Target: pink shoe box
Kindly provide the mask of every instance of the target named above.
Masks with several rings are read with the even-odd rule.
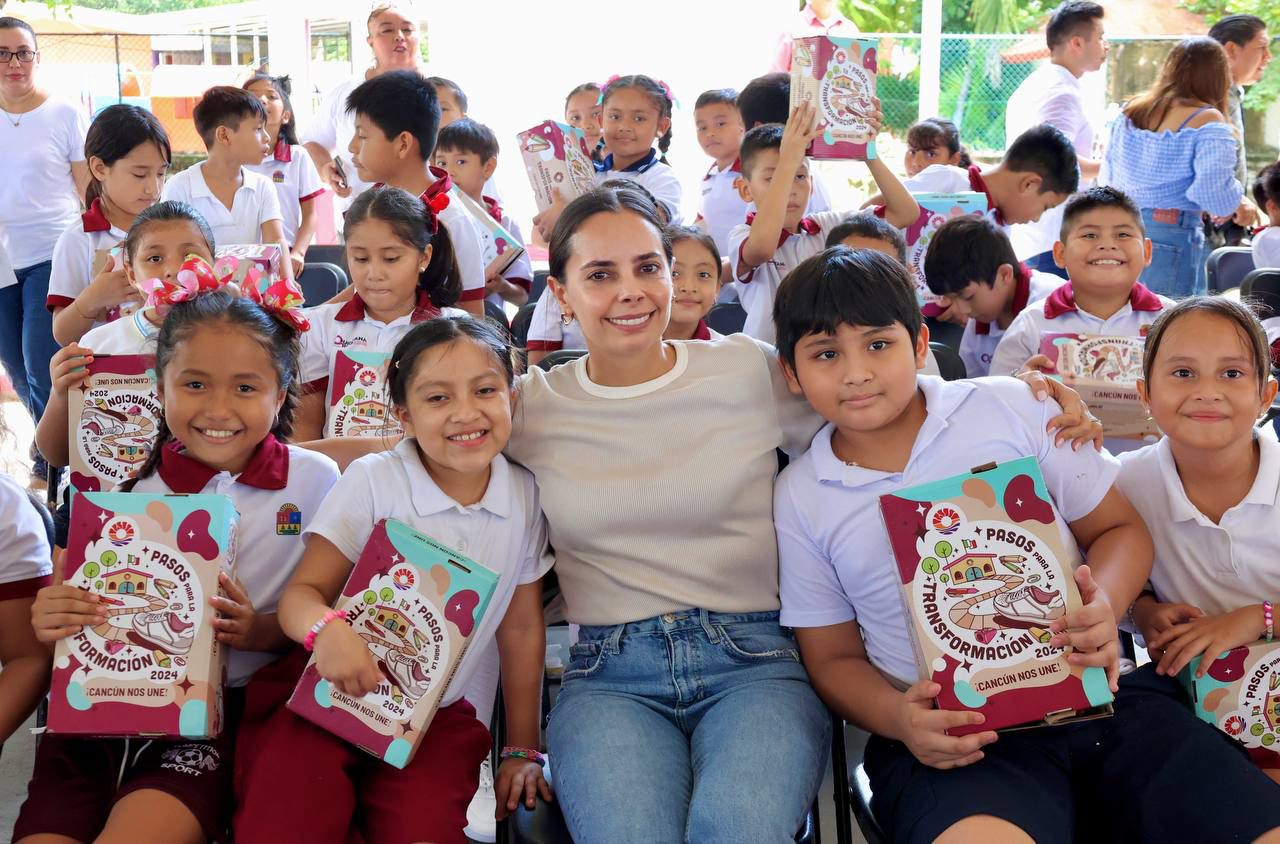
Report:
[[[292,711],[399,769],[410,763],[487,607],[499,579],[495,573],[396,520],[382,520],[376,525],[334,607],[366,642],[386,680],[362,699],[344,695],[319,675],[313,655],[287,704]]]
[[[564,201],[569,202],[595,187],[595,168],[581,130],[559,122],[549,120],[518,134],[518,142],[534,194],[539,212],[546,211],[554,202],[553,189],[559,189]]]
[[[863,160],[876,158],[875,135],[866,117],[874,110],[878,41],[827,36],[813,36],[795,39],[793,46],[789,105],[793,108],[806,101],[816,104],[819,123],[826,128],[812,144],[807,154],[814,159]]]
[[[961,192],[957,193],[921,193],[913,195],[920,207],[920,214],[916,222],[903,231],[908,249],[908,268],[916,287],[918,301],[925,316],[936,316],[945,310],[945,303],[942,298],[932,293],[927,284],[924,269],[925,258],[933,236],[942,225],[953,218],[966,215],[981,216],[989,210],[986,195],[978,192]]]
[[[1280,770],[1280,641],[1261,641],[1229,650],[1213,661],[1202,678],[1194,677],[1201,663],[1201,657],[1194,658],[1179,677],[1191,695],[1197,717],[1214,725],[1243,745],[1251,758],[1260,768]]]
[[[361,437],[396,436],[404,431],[393,414],[387,386],[387,367],[392,353],[347,349],[336,352],[330,381],[325,433],[326,438],[350,436]]]
[[[936,703],[940,709],[980,711],[986,716],[984,725],[950,729],[952,735],[1062,723],[1111,714],[1112,695],[1103,669],[1070,666],[1065,649],[1048,645],[1048,629],[1053,620],[1082,606],[1072,573],[1080,559],[1077,550],[1063,543],[1059,518],[1051,503],[1035,458],[1023,458],[881,496],[881,510],[892,545],[921,677],[942,686]]]
[[[222,726],[222,691],[225,680],[225,649],[213,637],[211,597],[220,594],[219,573],[233,574],[238,514],[230,498],[219,495],[173,495],[87,491],[74,496],[63,582],[100,595],[109,617],[102,624],[85,627],[55,645],[47,730],[52,733],[110,736],[146,736],[196,739],[217,736]]]
[[[70,486],[78,492],[107,491],[134,476],[150,454],[163,410],[156,393],[154,355],[99,355],[88,366],[88,387],[68,390]]]
[[[230,244],[219,246],[215,251],[214,262],[215,274],[220,278],[227,269],[232,269],[232,277],[230,281],[243,286],[250,272],[255,269],[269,278],[279,278],[283,276],[283,262],[288,257],[283,255],[279,246],[267,244]]]
[[[1143,406],[1136,387],[1137,380],[1141,378],[1145,336],[1113,336],[1049,332],[1042,334],[1040,352],[1055,365],[1049,373],[1077,391],[1102,424],[1106,436],[1155,442],[1161,435],[1159,429]]]
[[[492,242],[496,256],[485,269],[486,277],[504,273],[526,251],[517,238],[502,226],[482,204],[478,203],[462,191],[455,187],[450,194],[451,199],[458,201],[463,209],[467,211],[478,225],[487,250],[489,242]]]

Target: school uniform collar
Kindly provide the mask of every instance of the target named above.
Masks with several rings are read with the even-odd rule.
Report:
[[[1019,263],[1015,279],[1015,288],[1012,306],[1012,315],[1015,317],[1024,310],[1029,301],[1030,293],[1030,285],[1031,269],[1024,263]],[[975,335],[989,335],[991,330],[991,323],[979,321],[975,321]]]
[[[700,319],[697,324],[695,330],[691,339],[696,340],[710,340],[711,336],[710,329],[705,320],[706,319]]]
[[[799,235],[810,236],[821,234],[821,226],[811,217],[806,216],[801,219],[798,224],[799,232],[795,233]],[[783,228],[779,236],[778,247],[780,247],[794,234]],[[748,212],[746,219],[746,225],[751,225],[756,217],[756,212]]]
[[[498,224],[501,224],[503,217],[503,210],[496,198],[482,195],[482,200],[483,204],[490,215]]]
[[[989,208],[993,210],[994,222],[998,225],[1002,226],[1006,225],[1003,214],[989,190],[978,165],[969,165],[968,173],[971,190],[982,193],[986,196]]]
[[[426,171],[434,180],[419,197],[423,202],[427,202],[438,195],[448,193],[453,186],[453,182],[447,171],[429,164]],[[386,187],[386,183],[378,182],[373,185],[374,189]]]
[[[1045,301],[1045,318],[1054,319],[1068,312],[1078,312],[1079,309],[1075,301],[1072,283],[1069,281],[1053,291]],[[1135,281],[1128,301],[1132,311],[1159,312],[1164,308],[1160,298],[1141,283]]]
[[[266,490],[279,490],[285,488],[288,480],[289,454],[288,446],[276,439],[274,435],[268,434],[255,450],[247,465],[235,478],[235,482]],[[197,494],[220,472],[186,454],[183,444],[173,439],[163,447],[157,473],[173,492],[181,494]]]
[[[334,318],[339,322],[356,322],[366,318],[366,307],[359,294],[355,293],[338,311]],[[441,312],[431,301],[428,294],[424,291],[419,291],[415,308],[410,315],[410,323],[415,324],[439,316]]]
[[[279,138],[273,152],[273,157],[275,161],[283,163],[290,163],[292,159],[292,146],[282,138]]]
[[[965,400],[977,389],[973,382],[965,380],[947,382],[936,376],[917,375],[917,386],[924,395],[926,404],[926,417],[918,433],[907,464],[907,470],[949,425],[948,420]],[[846,464],[835,455],[831,445],[831,439],[836,427],[829,423],[813,439],[809,453],[813,458],[814,471],[819,482],[837,484],[851,488],[863,487],[902,473],[891,473]]]
[[[658,163],[656,149],[650,148],[646,156],[622,169],[615,172],[624,172],[643,173],[650,169]],[[597,172],[607,172],[614,171],[614,157],[611,152],[600,162],[596,163]]]
[[[440,489],[423,465],[415,439],[406,436],[393,450],[403,463],[408,477],[412,502],[416,513],[422,518],[451,510],[465,512],[474,509],[482,509],[501,518],[508,518],[512,512],[510,468],[504,456],[499,453],[491,463],[491,475],[484,495],[478,503],[467,507],[460,504]]]
[[[1254,440],[1259,446],[1259,465],[1255,479],[1249,491],[1237,506],[1254,505],[1266,508],[1270,513],[1280,502],[1280,443],[1265,437],[1258,437],[1255,432]],[[1168,438],[1163,438],[1154,445],[1162,477],[1170,505],[1170,517],[1174,522],[1197,521],[1209,522],[1196,506],[1189,501],[1179,475]]]
[[[85,212],[81,215],[83,231],[87,233],[109,231],[112,227],[102,207],[100,198],[95,198]]]
[[[728,169],[723,171],[718,169],[718,165],[714,163],[710,166],[703,180],[705,181],[726,172],[732,172],[741,174],[741,161],[739,157],[730,165]]]

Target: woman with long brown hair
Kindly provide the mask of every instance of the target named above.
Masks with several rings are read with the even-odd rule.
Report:
[[[1151,263],[1143,272],[1140,281],[1155,292],[1177,297],[1207,292],[1205,240],[1201,215],[1226,216],[1235,212],[1244,190],[1235,175],[1236,141],[1234,130],[1226,117],[1230,72],[1225,51],[1209,37],[1193,37],[1179,42],[1169,54],[1156,81],[1148,90],[1131,100],[1112,124],[1100,182],[1122,189],[1138,204],[1153,248]]]

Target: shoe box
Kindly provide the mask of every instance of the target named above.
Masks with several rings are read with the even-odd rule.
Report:
[[[218,576],[223,572],[234,575],[238,514],[230,498],[220,495],[177,495],[112,492],[80,492],[74,497],[62,582],[99,596],[104,618],[59,641],[55,648],[47,727],[53,733],[206,739],[218,735],[222,721],[222,692],[225,680],[225,648],[215,640],[210,597],[222,594]]]
[[[359,699],[341,692],[319,674],[313,654],[288,702],[289,709],[399,769],[409,764],[487,608],[498,581],[496,573],[394,519],[377,523],[335,605],[345,621],[367,644],[384,679],[375,690]]]
[[[1194,658],[1179,676],[1192,698],[1196,714],[1203,720],[1214,725],[1243,745],[1249,755],[1260,768],[1280,769],[1280,641],[1260,641],[1231,649],[1211,662],[1203,677],[1195,677],[1201,663],[1201,657]]]
[[[892,546],[921,679],[930,679],[942,687],[936,703],[942,709],[979,711],[986,717],[983,725],[952,728],[951,735],[1059,723],[1110,714],[1112,697],[1104,668],[1072,666],[1067,660],[1068,650],[1050,645],[1052,622],[1082,607],[1072,572],[1080,557],[1051,503],[1035,458],[1023,458],[881,496],[881,510]]]

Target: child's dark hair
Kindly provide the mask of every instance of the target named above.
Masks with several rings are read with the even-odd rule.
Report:
[[[707,250],[713,263],[719,266],[721,261],[718,247],[713,237],[705,230],[699,227],[690,225],[668,225],[664,231],[673,248],[676,243],[687,240],[693,240]]]
[[[200,231],[208,246],[210,255],[214,254],[216,247],[214,236],[208,223],[196,209],[186,202],[170,200],[151,205],[136,216],[124,242],[124,249],[127,263],[132,263],[140,245],[142,236],[151,225],[162,222],[185,221],[193,223]]]
[[[1162,312],[1150,328],[1145,340],[1143,359],[1143,377],[1150,389],[1152,374],[1159,348],[1170,325],[1184,315],[1195,312],[1218,316],[1235,324],[1244,337],[1256,370],[1259,388],[1264,387],[1271,372],[1271,353],[1265,331],[1254,311],[1247,302],[1235,301],[1222,296],[1195,296],[1184,299]]]
[[[835,246],[805,260],[789,273],[778,288],[773,309],[778,355],[794,371],[796,345],[806,336],[813,334],[835,335],[840,325],[884,327],[901,322],[914,344],[920,333],[922,318],[913,284],[904,265],[878,251]]]
[[[774,72],[755,78],[739,93],[737,103],[745,127],[748,131],[758,125],[773,123],[785,124],[790,114],[790,75],[785,72]]]
[[[652,204],[656,213],[661,220],[664,227],[670,223],[669,214],[665,206],[657,200],[655,196],[643,185],[637,181],[621,178],[614,178],[606,180],[598,185],[598,189],[615,190],[625,190],[640,194]]]
[[[425,163],[434,148],[440,120],[440,112],[436,90],[428,80],[413,70],[398,70],[381,74],[360,84],[348,96],[346,103],[347,111],[363,115],[382,131],[387,139],[394,139],[404,132],[408,132],[418,143],[420,157]]]
[[[420,199],[399,188],[385,186],[368,190],[358,196],[346,213],[343,232],[344,240],[349,238],[355,227],[369,219],[381,220],[387,223],[399,239],[421,252],[429,245],[433,248],[430,262],[419,276],[418,289],[425,292],[437,308],[449,307],[458,302],[462,292],[461,275],[449,231]]]
[[[665,87],[647,75],[635,74],[616,78],[608,83],[602,94],[601,104],[606,105],[610,97],[614,92],[625,89],[634,88],[649,96],[652,100],[659,113],[659,119],[672,117],[672,102]],[[661,162],[667,163],[666,155],[672,139],[672,131],[670,123],[665,133],[658,138],[658,147]]]
[[[271,433],[283,442],[292,435],[294,414],[299,400],[300,390],[298,371],[300,348],[298,333],[292,324],[274,315],[249,299],[223,289],[199,295],[190,300],[174,305],[165,318],[157,337],[155,369],[157,383],[163,384],[165,372],[180,345],[189,339],[199,327],[221,325],[237,328],[258,341],[271,358],[280,389],[285,391],[285,399],[278,413]],[[158,465],[164,448],[173,438],[163,417],[159,420],[157,435],[150,454],[138,472],[138,480],[150,476]]]
[[[24,31],[30,36],[33,46],[38,50],[38,44],[37,37],[31,25],[22,19],[10,16],[0,17],[0,29],[18,29]]]
[[[480,156],[482,162],[487,162],[499,155],[499,143],[494,132],[488,127],[469,118],[462,118],[439,129],[436,141],[436,150],[451,150],[472,153]]]
[[[587,82],[576,86],[567,93],[565,100],[565,109],[567,109],[572,98],[580,94],[590,92],[595,92],[598,98],[602,90],[598,84],[593,82]]]
[[[961,145],[959,130],[953,121],[940,117],[934,117],[919,121],[908,128],[906,136],[906,142],[909,149],[927,149],[940,146],[946,148],[951,155],[960,155],[957,165],[966,168],[972,165],[972,161],[967,150]]]
[[[828,233],[825,246],[830,247],[842,244],[845,239],[854,236],[883,241],[893,247],[900,262],[905,266],[907,259],[907,244],[902,232],[869,210],[848,215]]]
[[[437,91],[437,100],[438,98],[438,91],[443,88],[451,93],[458,104],[463,115],[467,114],[469,105],[467,96],[457,83],[447,78],[436,76],[426,77],[426,81],[434,87]]]
[[[568,261],[572,254],[572,240],[578,229],[590,219],[598,214],[628,212],[638,215],[658,233],[668,266],[672,258],[671,242],[666,233],[666,227],[653,202],[632,188],[632,183],[616,188],[602,186],[578,197],[569,203],[557,221],[549,241],[549,275],[564,284],[564,275]]]
[[[265,81],[273,87],[282,102],[284,110],[290,115],[290,120],[286,122],[282,121],[278,134],[278,138],[290,146],[299,144],[295,126],[296,118],[291,102],[291,79],[288,75],[278,77],[259,72],[250,77],[242,86],[247,91],[252,84]]]
[[[417,361],[422,353],[434,347],[450,343],[459,339],[466,339],[486,347],[498,361],[508,386],[514,386],[515,375],[513,351],[504,333],[488,320],[460,317],[439,317],[419,323],[409,330],[396,345],[388,365],[388,394],[393,404],[402,408],[406,406],[408,390],[412,382]]]
[[[1048,124],[1040,124],[1027,130],[1017,137],[1005,152],[1002,162],[1006,169],[1018,172],[1029,172],[1040,176],[1042,181],[1039,193],[1073,194],[1079,188],[1079,169],[1076,151],[1071,141],[1058,129]]]
[[[738,92],[731,88],[709,90],[700,94],[695,103],[695,110],[708,106],[720,104],[727,105],[737,108],[738,104]]]
[[[88,130],[85,141],[84,156],[87,161],[97,157],[108,167],[125,157],[136,148],[146,143],[154,143],[167,165],[172,159],[170,142],[162,123],[149,111],[137,106],[125,104],[115,104],[106,107],[95,117]],[[102,185],[90,172],[90,181],[86,188],[84,200],[86,207],[102,196]]]
[[[1093,26],[1094,21],[1103,19],[1105,12],[1102,6],[1091,0],[1067,0],[1053,10],[1045,31],[1046,43],[1051,50],[1075,36],[1085,34],[1088,28]]]
[[[1132,217],[1134,224],[1142,234],[1145,230],[1141,212],[1132,199],[1119,189],[1111,186],[1090,188],[1070,198],[1063,206],[1063,216],[1060,234],[1060,239],[1065,241],[1068,235],[1082,215],[1099,208],[1116,208],[1124,211]]]
[[[205,92],[193,109],[192,116],[195,127],[206,147],[210,149],[214,146],[217,129],[222,126],[236,131],[245,119],[256,119],[264,123],[267,117],[265,108],[259,99],[243,89],[230,86],[214,86]]]
[[[1252,194],[1258,208],[1265,214],[1266,203],[1270,202],[1280,205],[1280,163],[1273,163],[1266,166],[1259,171],[1252,184]]]
[[[783,124],[773,123],[767,123],[748,130],[745,134],[740,148],[739,159],[744,177],[749,178],[759,152],[770,149],[778,150],[781,146],[784,129]]]
[[[929,289],[936,295],[958,294],[974,282],[993,287],[1000,266],[1008,264],[1017,276],[1023,271],[1008,236],[988,218],[966,215],[949,220],[934,233],[925,257],[923,269]]]

